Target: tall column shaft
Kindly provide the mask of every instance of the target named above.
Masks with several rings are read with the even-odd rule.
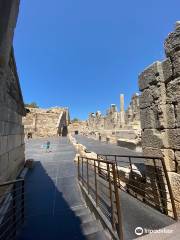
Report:
[[[121,122],[121,126],[123,127],[125,123],[125,119],[124,104],[124,94],[120,94],[120,108]]]

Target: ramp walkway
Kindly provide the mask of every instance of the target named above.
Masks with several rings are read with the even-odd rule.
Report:
[[[125,239],[129,240],[138,238],[139,236],[135,233],[135,229],[140,226],[142,229],[146,229],[153,230],[164,228],[169,229],[170,227],[175,221],[171,218],[161,213],[149,206],[133,197],[125,192],[120,191],[120,199],[122,211],[124,234]],[[77,141],[87,147],[88,150],[93,151],[99,154],[110,154],[125,155],[129,156],[131,155],[135,155],[139,156],[140,154],[128,149],[119,147],[113,144],[108,144],[104,143],[88,138],[84,136],[76,136]]]
[[[25,224],[22,230],[17,237],[18,240],[41,240],[72,239],[80,240],[87,239],[91,240],[94,239],[109,239],[100,222],[96,220],[94,216],[87,207],[82,197],[77,180],[77,170],[74,164],[75,151],[72,145],[68,142],[67,138],[56,138],[48,139],[51,143],[50,153],[43,148],[43,144],[46,143],[47,139],[35,140],[28,140],[26,143],[26,159],[34,159],[35,163],[33,169],[30,169],[25,179]]]

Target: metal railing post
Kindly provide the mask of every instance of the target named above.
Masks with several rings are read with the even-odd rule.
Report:
[[[120,202],[118,189],[117,186],[117,182],[116,178],[117,179],[115,167],[115,164],[112,164],[112,170],[113,178],[114,186],[115,196],[116,202],[117,214],[118,222],[117,226],[117,230],[120,240],[123,240],[123,230],[122,215]]]
[[[95,183],[95,187],[96,201],[96,206],[98,206],[98,195],[97,190],[98,192],[97,185],[97,176],[96,163],[94,159],[94,169]]]
[[[112,223],[111,223],[114,231],[115,229],[114,213],[113,198],[112,190],[111,179],[110,172],[109,163],[107,163],[107,170],[108,174],[109,186],[110,199],[111,205],[111,219]]]
[[[13,201],[12,202],[13,210],[12,208],[13,212],[13,218],[12,216],[13,222],[13,229],[14,227],[13,231],[12,236],[15,238],[17,230],[16,229],[16,182],[13,186],[13,190],[12,197]]]
[[[89,193],[89,170],[88,163],[89,165],[88,160],[89,159],[85,159],[87,160],[86,164],[87,162],[87,185],[88,195]]]
[[[25,191],[24,184],[25,184],[23,179],[22,183],[21,196],[21,209],[22,223],[24,223],[25,213]]]
[[[78,178],[80,181],[80,156],[78,156]]]
[[[118,182],[119,186],[118,185],[119,189],[121,185],[120,182],[120,177],[118,169],[117,158],[116,154],[115,156],[115,161],[117,174],[118,178]]]
[[[173,192],[171,186],[169,178],[167,171],[167,170],[163,157],[161,160],[165,175],[167,183],[170,196],[172,207],[173,212],[174,216],[174,218],[177,222],[178,218],[177,212],[176,210],[176,206],[174,200]]]
[[[82,183],[84,187],[84,179],[83,174],[84,176],[83,171],[83,157],[81,158],[82,164]]]
[[[161,181],[159,177],[159,173],[158,173],[155,159],[153,159],[154,169],[155,173],[155,177],[158,190],[157,188],[157,192],[158,191],[157,195],[160,195],[160,199],[158,199],[160,203],[159,204],[160,206],[158,207],[162,208],[162,213],[166,213],[166,207],[163,205],[165,205],[164,202],[162,190],[162,185]]]

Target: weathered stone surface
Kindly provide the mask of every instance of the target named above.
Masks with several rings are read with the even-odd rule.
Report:
[[[153,110],[151,109],[153,108],[147,107],[149,108],[142,109],[140,110],[141,122],[141,127],[143,130],[146,129],[151,129],[156,128],[156,123],[157,125],[156,121],[157,117],[157,113],[155,114]]]
[[[153,101],[152,102],[156,104],[165,104],[166,102],[166,91],[165,84],[161,82],[157,82],[159,83],[156,85],[151,85],[150,88],[151,95],[153,99]]]
[[[180,76],[180,51],[177,51],[173,53],[172,57],[172,61],[173,73],[174,77],[176,77]]]
[[[0,136],[0,156],[6,153],[7,151],[8,137],[6,136]]]
[[[149,147],[144,147],[143,150],[143,155],[148,156],[159,157],[163,157],[163,153],[162,153],[161,149]]]
[[[174,105],[170,104],[165,104],[167,105],[157,105],[156,108],[158,113],[158,117],[157,120],[158,118],[157,122],[158,120],[157,128],[160,129],[171,128],[175,128],[176,124],[175,113]]]
[[[68,127],[68,133],[73,134],[76,132],[78,132],[78,134],[83,134],[87,133],[88,130],[87,123],[86,121],[78,121],[76,122],[71,122]]]
[[[153,102],[153,98],[151,93],[153,92],[149,89],[145,89],[142,93],[139,100],[140,104],[140,108],[146,108],[151,106]]]
[[[8,121],[8,117],[7,106],[6,108],[5,104],[4,104],[0,106],[0,121]]]
[[[176,207],[177,212],[180,217],[180,205],[179,201],[180,197],[180,190],[179,192],[180,186],[180,174],[175,173],[173,172],[169,172],[168,174],[170,181],[173,192],[174,197],[176,201],[175,200]]]
[[[9,60],[9,57],[12,45],[13,37],[14,33],[14,29],[16,25],[17,18],[19,9],[19,5],[20,1],[18,0],[7,0],[5,1],[1,1],[0,4],[0,12],[1,20],[0,37],[0,50],[1,54],[0,59],[0,66],[4,66],[3,67],[8,64]]]
[[[161,150],[163,155],[167,171],[172,172],[172,171],[175,172],[176,170],[175,155],[173,150],[171,149],[163,149]]]
[[[177,32],[172,32],[170,33],[165,41],[164,45],[165,49],[165,52],[167,57],[171,57],[174,52],[178,49],[180,48],[180,35],[179,31]]]
[[[176,150],[175,153],[175,158],[177,169],[177,173],[180,173],[180,151]]]
[[[147,88],[149,88],[150,84],[155,84],[155,85],[160,81],[164,82],[163,74],[161,66],[161,64],[160,62],[156,62],[154,63],[144,70],[139,76],[139,87],[141,91]]]
[[[167,84],[167,102],[172,103],[176,103],[180,102],[180,78],[176,78],[176,79],[172,81]]]
[[[166,131],[168,139],[168,148],[177,149],[175,150],[180,150],[180,128],[176,129],[167,129]]]
[[[22,117],[25,113],[24,105],[17,72],[15,60],[12,43],[13,40],[14,30],[18,13],[19,4],[19,0],[9,0],[5,1],[0,1],[0,16],[1,20],[0,37],[0,104],[0,181],[2,182],[14,179],[18,176],[17,175],[22,168],[24,163],[24,146],[22,143],[22,138],[24,138],[24,134],[22,124]]]
[[[176,106],[175,104],[175,108],[176,122],[176,126],[179,127],[180,127],[180,104],[179,102]]]
[[[143,152],[145,155],[163,157],[165,162],[166,167],[170,177],[173,192],[179,202],[180,202],[180,196],[179,192],[180,184],[180,116],[180,46],[180,25],[178,21],[175,32],[169,34],[169,35],[165,42],[165,49],[167,57],[161,64],[152,65],[141,74],[139,80],[140,89],[142,92],[142,97],[143,101],[140,101],[142,132],[142,140]],[[180,204],[178,204],[178,211],[180,216]]]
[[[17,161],[22,158],[24,151],[24,149],[21,144],[20,146],[15,148],[10,151],[9,152],[9,161]]]
[[[132,140],[137,138],[137,132],[136,132],[133,130],[132,129],[130,130],[126,129],[128,130],[124,129],[125,130],[121,129],[123,130],[120,130],[116,131],[111,133],[113,134],[114,133],[115,136],[119,138],[127,139]]]
[[[159,149],[167,147],[168,145],[166,132],[164,132],[162,133],[156,130],[146,129],[142,132],[142,146],[143,148],[148,147],[155,148],[159,148]]]
[[[8,178],[9,168],[9,163],[8,159],[9,161],[8,153],[4,153],[6,154],[0,155],[0,182],[4,181],[3,180]]]
[[[163,60],[161,64],[162,64],[163,75],[164,77],[164,82],[165,82],[169,81],[172,77],[173,75],[172,64],[170,58],[165,59],[164,62]]]
[[[3,136],[4,135],[5,123],[4,121],[0,121],[0,136]]]
[[[151,157],[151,156],[153,157],[157,157],[164,158],[164,160],[166,165],[167,171],[174,171],[176,170],[175,155],[173,150],[171,149],[161,149],[148,147],[144,147],[143,150],[143,155]],[[148,161],[148,164],[153,165],[151,161]]]
[[[8,152],[15,148],[20,146],[22,142],[21,139],[21,135],[8,135],[8,139],[7,148]]]
[[[139,141],[137,140],[139,139],[134,139],[128,140],[130,139],[125,139],[121,138],[123,139],[118,139],[117,141],[117,145],[121,147],[127,148],[133,150],[137,152],[141,152],[142,150],[141,146],[141,142]]]
[[[176,161],[180,161],[180,151],[175,151],[175,157]]]
[[[69,116],[69,112],[68,108],[56,107],[53,108],[48,109],[32,108],[26,108],[30,111],[29,112],[23,119],[24,128],[26,136],[30,133],[32,134],[32,137],[42,137],[53,136],[62,135],[64,130],[68,126],[70,121]]]

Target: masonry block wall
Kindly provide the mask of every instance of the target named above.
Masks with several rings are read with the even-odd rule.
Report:
[[[0,35],[0,182],[2,182],[10,180],[15,179],[17,175],[22,168],[24,164],[25,155],[24,154],[24,132],[22,124],[22,116],[25,115],[25,111],[17,72],[16,67],[12,44],[14,30],[18,13],[19,1],[15,0],[9,0],[5,1],[0,1],[0,18],[1,22]]]
[[[64,126],[68,126],[69,122],[69,112],[67,108],[60,108],[56,107],[56,108],[45,109],[37,108],[25,108],[29,111],[23,119],[23,123],[26,137],[30,132],[32,135],[32,137],[44,137],[57,136],[57,135],[62,133],[62,129]]]
[[[164,45],[166,57],[165,61],[159,62],[160,61],[154,63],[144,70],[139,76],[139,87],[141,92],[140,101],[140,112],[142,132],[142,145],[144,154],[147,155],[159,156],[164,158],[174,194],[175,199],[180,200],[180,194],[179,190],[180,186],[180,23],[177,21],[175,31],[169,34]],[[176,201],[177,208],[180,215],[180,204]]]

